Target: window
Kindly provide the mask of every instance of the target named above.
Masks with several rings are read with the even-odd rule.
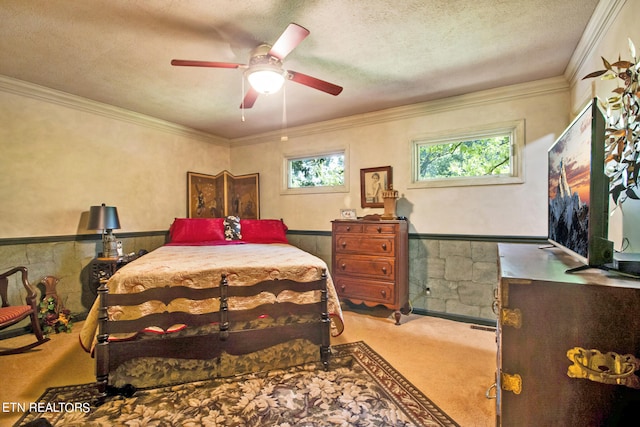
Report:
[[[346,176],[346,152],[344,150],[305,156],[285,156],[286,184],[284,189],[284,193],[342,192],[347,190]]]
[[[494,126],[453,135],[416,139],[412,141],[413,161],[413,174],[412,187],[433,187],[522,183],[521,159],[524,145],[524,120],[506,124]]]

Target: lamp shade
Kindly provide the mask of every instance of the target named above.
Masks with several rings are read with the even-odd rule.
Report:
[[[117,208],[112,206],[106,206],[104,203],[100,206],[91,206],[89,218],[88,229],[97,229],[106,230],[119,229],[120,225]]]
[[[247,78],[252,87],[258,92],[264,94],[271,94],[277,92],[282,86],[285,79],[282,70],[277,67],[265,64],[255,66],[248,70]]]

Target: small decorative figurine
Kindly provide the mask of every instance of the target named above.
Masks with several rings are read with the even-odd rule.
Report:
[[[393,190],[391,184],[387,190],[383,190],[382,194],[384,203],[384,214],[382,215],[382,219],[396,219],[396,202],[398,198],[398,191]]]

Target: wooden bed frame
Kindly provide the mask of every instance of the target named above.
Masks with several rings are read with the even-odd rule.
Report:
[[[139,293],[127,294],[110,294],[105,281],[99,288],[98,333],[95,351],[97,384],[98,390],[103,396],[127,393],[109,384],[109,373],[125,362],[140,357],[151,357],[206,360],[218,357],[224,352],[233,355],[247,354],[296,339],[306,339],[319,346],[321,364],[326,371],[329,367],[330,347],[330,320],[327,304],[327,275],[325,269],[320,280],[309,282],[298,282],[286,279],[264,281],[251,286],[229,286],[226,275],[222,276],[219,287],[199,289],[181,286],[152,288]],[[152,314],[133,320],[109,320],[108,307],[137,305],[154,299],[166,304],[177,298],[196,300],[215,298],[220,300],[220,310],[208,313],[198,314],[179,312],[168,312]],[[292,290],[296,292],[321,291],[321,301],[305,304],[287,302],[263,304],[251,309],[239,310],[229,310],[228,297],[246,297],[268,292],[276,295],[285,290]],[[137,333],[152,325],[165,330],[175,324],[185,324],[191,327],[216,324],[211,333],[191,336],[174,336],[170,333],[155,339],[141,339],[109,340],[110,334]],[[233,330],[233,323],[253,320],[264,315],[274,317],[291,314],[298,315],[311,313],[315,319],[309,322],[272,326],[266,328]]]

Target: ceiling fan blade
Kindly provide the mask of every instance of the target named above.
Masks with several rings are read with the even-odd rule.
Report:
[[[289,70],[288,69],[287,74],[288,79],[300,84],[328,93],[332,95],[336,96],[341,93],[343,89],[342,87],[304,74]]]
[[[297,46],[311,33],[305,28],[294,23],[290,23],[285,30],[273,45],[268,55],[278,57],[281,61]]]
[[[193,60],[184,60],[174,59],[171,61],[171,65],[176,66],[189,66],[202,67],[225,68],[238,68],[246,66],[243,64],[232,63],[220,62],[201,61]]]
[[[251,87],[250,87],[245,96],[240,106],[240,108],[245,108],[243,109],[252,108],[259,94],[256,90]]]

